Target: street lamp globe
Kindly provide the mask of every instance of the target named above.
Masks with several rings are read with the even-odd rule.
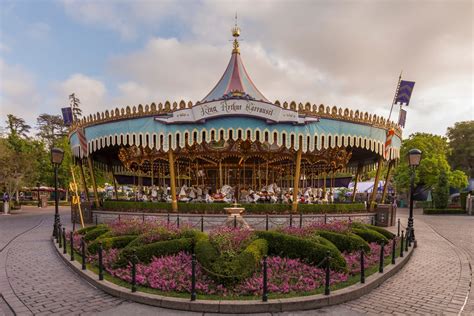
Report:
[[[410,149],[408,153],[408,162],[411,167],[416,167],[420,164],[422,153],[419,149]]]
[[[51,151],[51,160],[52,164],[57,165],[59,166],[62,162],[64,157],[64,152],[62,149],[58,148],[52,148]]]

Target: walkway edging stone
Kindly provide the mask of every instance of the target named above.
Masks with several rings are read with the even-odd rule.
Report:
[[[342,289],[333,292],[327,296],[321,294],[291,298],[277,299],[271,299],[267,302],[255,300],[242,301],[230,300],[199,300],[191,302],[189,299],[177,298],[141,292],[132,293],[129,289],[119,286],[106,280],[99,281],[97,274],[89,270],[82,270],[80,262],[74,261],[70,261],[70,255],[64,254],[53,240],[53,244],[59,256],[73,271],[96,287],[111,295],[131,301],[148,305],[177,310],[202,312],[225,313],[247,313],[280,312],[316,309],[328,306],[345,303],[345,302],[356,299],[372,291],[403,268],[407,264],[414,251],[414,247],[410,248],[403,258],[398,257],[398,262],[394,265],[390,265],[386,266],[383,274],[375,273],[367,277],[365,284],[358,283]]]

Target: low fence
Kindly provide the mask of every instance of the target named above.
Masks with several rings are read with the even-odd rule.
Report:
[[[217,214],[209,214],[205,215],[172,213],[119,212],[92,210],[92,219],[95,224],[106,223],[123,220],[160,221],[176,224],[177,226],[185,224],[202,231],[208,231],[221,226],[228,225],[238,226],[240,222],[239,216],[232,216]],[[330,223],[336,221],[356,221],[366,223],[375,224],[376,214],[372,213],[360,213],[356,214],[326,214],[322,215],[296,214],[273,215],[275,214],[257,215],[245,215],[243,217],[251,229],[260,230],[287,227],[302,227],[311,225],[313,223]]]

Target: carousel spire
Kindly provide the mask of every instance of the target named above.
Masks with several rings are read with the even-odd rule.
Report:
[[[241,30],[237,23],[237,15],[236,13],[234,26],[231,30],[234,38],[233,43],[233,48],[231,58],[227,67],[223,75],[219,81],[209,94],[201,101],[201,103],[225,99],[236,98],[241,98],[266,102],[269,102],[261,92],[257,88],[248,74],[243,64],[240,53],[240,47],[238,39],[240,35]]]
[[[235,53],[240,54],[240,52],[238,38],[240,35],[241,30],[240,29],[238,26],[237,21],[237,12],[235,15],[235,24],[233,28],[232,29],[232,35],[234,38],[233,45],[233,49],[232,53]]]

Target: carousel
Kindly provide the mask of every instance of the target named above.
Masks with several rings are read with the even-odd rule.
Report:
[[[83,164],[87,165],[92,176],[95,199],[98,200],[92,165],[113,173],[115,185],[131,184],[137,186],[137,198],[146,201],[169,201],[174,211],[178,211],[178,202],[188,202],[291,203],[295,212],[299,203],[330,203],[333,199],[333,188],[349,185],[340,174],[349,174],[349,182],[354,174],[356,181],[362,171],[377,167],[376,184],[379,180],[381,165],[388,162],[390,168],[399,157],[401,142],[401,127],[379,116],[350,109],[305,103],[270,101],[257,88],[251,79],[243,63],[239,43],[240,28],[236,26],[232,29],[233,47],[229,63],[222,76],[213,89],[199,102],[169,102],[120,108],[90,115],[73,123],[70,135],[71,148],[84,178]]]

